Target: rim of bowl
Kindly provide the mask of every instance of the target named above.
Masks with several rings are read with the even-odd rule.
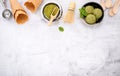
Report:
[[[102,17],[99,19],[100,20],[95,23],[93,24],[89,24],[85,21],[86,20],[82,18],[84,23],[85,24],[91,26],[93,26],[101,23],[104,17],[104,11],[102,7],[99,3],[95,2],[87,2],[89,3],[85,3],[82,7],[84,7],[90,4],[93,4],[94,6],[94,8],[97,4],[98,8],[100,8],[102,11]],[[94,4],[95,4],[96,5],[94,5]]]
[[[46,18],[45,17],[43,13],[44,9],[44,7],[48,4],[55,4],[59,7],[60,11],[58,17],[57,16],[56,20],[53,21],[57,21],[58,20],[62,17],[63,11],[62,7],[58,2],[54,1],[48,1],[50,2],[46,2],[42,7],[41,13],[42,17],[42,20],[43,18],[46,22],[50,21]]]

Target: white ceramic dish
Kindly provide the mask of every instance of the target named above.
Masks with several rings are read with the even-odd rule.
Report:
[[[45,17],[43,13],[44,9],[44,8],[46,5],[51,4],[56,4],[60,10],[60,12],[58,16],[55,21],[57,21],[62,17],[63,11],[62,7],[61,6],[58,2],[52,1],[50,1],[46,3],[42,6],[41,14],[42,18],[47,22],[50,21],[46,18]]]

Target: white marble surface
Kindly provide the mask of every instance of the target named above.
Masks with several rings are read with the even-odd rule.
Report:
[[[84,4],[89,1],[92,1],[99,2],[99,0],[74,0],[76,3],[75,19],[75,23],[71,25],[63,23],[62,19],[58,22],[53,24],[53,26],[49,27],[47,26],[46,22],[43,21],[41,17],[40,10],[41,12],[41,7],[39,9],[35,14],[30,13],[23,5],[25,1],[26,0],[18,0],[25,9],[29,15],[29,21],[23,25],[17,25],[12,18],[10,21],[3,19],[1,15],[2,11],[2,7],[0,7],[0,76],[119,76],[120,74],[120,59],[120,46],[120,20],[120,10],[117,15],[113,17],[109,17],[108,14],[108,10],[105,11],[105,15],[103,20],[102,23],[96,26],[92,27],[87,26],[83,24],[79,17],[79,11],[78,9]],[[53,1],[58,1],[62,6],[65,13],[66,11],[70,0],[55,0]],[[63,26],[66,30],[62,33],[58,31],[58,27],[59,25]],[[52,1],[50,0],[44,0],[44,1],[41,6],[48,1]],[[9,4],[9,0],[8,1],[8,8],[10,8]]]

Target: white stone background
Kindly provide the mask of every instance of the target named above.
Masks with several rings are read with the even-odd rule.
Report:
[[[0,76],[120,76],[120,23],[120,11],[114,17],[110,17],[108,14],[109,9],[105,11],[105,15],[103,21],[98,25],[91,27],[84,24],[79,17],[79,11],[78,9],[82,7],[85,3],[93,1],[95,2],[99,2],[99,0],[73,0],[76,2],[75,21],[73,25],[63,23],[63,22],[62,18],[59,22],[54,23],[52,27],[48,27],[46,22],[42,20],[41,13],[41,6],[45,3],[52,0],[44,0],[42,4],[36,13],[32,13],[24,7],[24,2],[27,0],[18,0],[21,5],[22,5],[29,15],[29,20],[26,24],[20,25],[16,24],[13,18],[12,19],[8,21],[2,18],[1,14],[2,14],[3,9],[4,8],[0,7]],[[64,16],[69,4],[70,0],[53,0],[51,1],[56,1],[60,3],[62,6],[64,11],[63,16]],[[59,25],[63,26],[65,30],[63,33],[62,33],[58,31],[58,27]],[[7,0],[8,6],[11,10],[9,3],[9,0]]]

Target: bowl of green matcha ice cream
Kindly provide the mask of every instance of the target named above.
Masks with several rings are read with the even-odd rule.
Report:
[[[104,11],[101,5],[95,2],[88,2],[90,3],[86,3],[83,7],[79,9],[80,13],[80,17],[88,24],[91,25],[96,24],[101,22],[104,16]]]

